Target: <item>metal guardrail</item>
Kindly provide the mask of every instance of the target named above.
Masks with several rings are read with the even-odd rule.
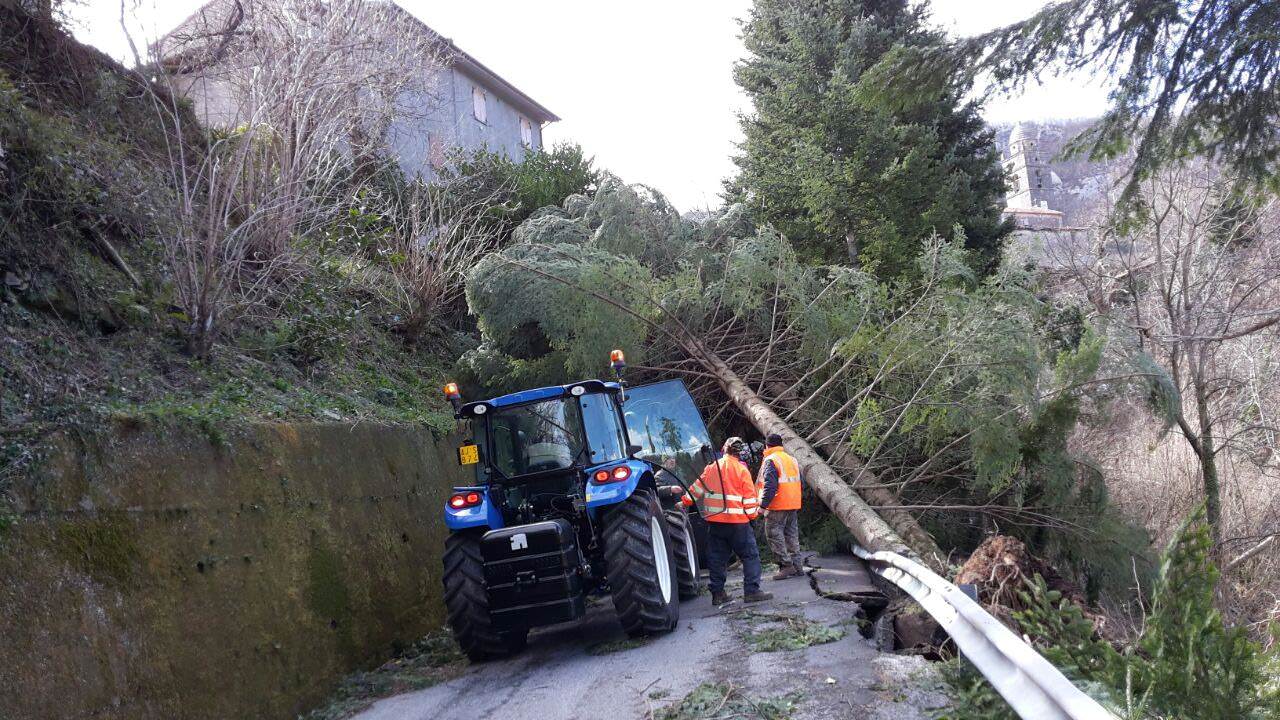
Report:
[[[855,546],[854,551],[872,570],[910,595],[933,617],[955,642],[960,650],[978,669],[1021,718],[1039,720],[1116,720],[1115,716],[1081,691],[1041,655],[956,586],[916,561],[893,552],[874,552]]]

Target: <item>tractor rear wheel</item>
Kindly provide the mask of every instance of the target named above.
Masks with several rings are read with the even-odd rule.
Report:
[[[699,576],[700,566],[691,521],[686,510],[682,506],[665,511],[677,571],[679,596],[681,600],[689,600],[700,594],[702,588]]]
[[[507,655],[522,649],[527,641],[527,629],[500,632],[493,627],[489,612],[489,603],[484,581],[483,566],[478,534],[470,532],[450,534],[445,542],[443,583],[447,617],[455,638],[463,652],[475,663]]]
[[[616,613],[624,630],[633,637],[670,631],[677,626],[679,618],[679,581],[674,551],[667,520],[654,494],[647,490],[638,490],[625,501],[613,507],[605,518],[604,533],[607,576]]]

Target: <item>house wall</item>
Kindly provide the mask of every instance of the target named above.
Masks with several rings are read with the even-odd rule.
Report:
[[[485,147],[492,151],[502,152],[517,162],[523,160],[529,148],[542,148],[542,128],[530,117],[531,145],[527,149],[521,138],[520,119],[527,116],[488,86],[454,66],[439,75],[435,89],[407,94],[399,99],[398,104],[405,111],[391,123],[386,141],[389,150],[407,174],[431,177],[450,149],[460,146],[472,151]],[[245,114],[228,82],[209,76],[196,73],[173,77],[175,90],[193,102],[198,117],[209,127],[226,127],[238,124]],[[486,91],[486,122],[480,122],[474,115],[472,93],[477,85]]]
[[[522,161],[527,151],[521,140],[519,123],[523,113],[496,93],[493,88],[487,87],[461,70],[454,68],[454,97],[458,110],[458,144],[472,150],[485,146],[490,150],[504,152],[515,161]],[[477,86],[483,88],[487,95],[487,119],[483,124],[474,117],[471,92]],[[541,129],[534,120],[530,119],[532,130],[532,149],[542,147]]]
[[[531,145],[526,148],[520,135],[520,119],[527,116],[488,86],[458,68],[450,68],[441,78],[437,90],[429,97],[421,95],[402,98],[402,105],[415,111],[408,117],[403,117],[394,122],[388,133],[388,146],[406,173],[411,175],[420,173],[427,177],[433,175],[433,168],[443,161],[446,149],[461,147],[474,151],[484,147],[492,151],[504,153],[517,162],[523,160],[528,150],[542,148],[542,131],[540,125],[530,117]],[[486,91],[486,121],[482,123],[474,116],[473,91],[477,86]]]
[[[208,76],[202,73],[171,75],[172,86],[179,96],[191,100],[197,118],[207,127],[225,128],[237,126],[246,115],[234,96],[234,91],[226,80]]]

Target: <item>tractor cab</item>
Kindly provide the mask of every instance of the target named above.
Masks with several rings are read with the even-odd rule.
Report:
[[[470,436],[458,449],[458,462],[474,470],[474,484],[456,487],[446,503],[444,520],[451,533],[446,545],[444,581],[450,620],[459,643],[474,660],[488,659],[520,648],[530,627],[581,618],[587,594],[611,594],[624,628],[633,636],[666,631],[676,626],[679,600],[697,595],[699,558],[705,530],[696,512],[688,512],[680,505],[681,488],[686,489],[710,457],[710,442],[703,420],[682,382],[677,380],[630,388],[623,382],[624,356],[617,350],[610,357],[617,381],[588,380],[527,390],[465,404],[455,383],[446,384],[445,393]]]
[[[575,513],[621,491],[628,494],[651,467],[633,457],[638,448],[630,446],[621,404],[623,389],[619,383],[590,380],[568,385],[537,388],[459,406],[458,415],[469,424],[471,441],[459,448],[459,462],[474,467],[476,487],[486,487],[504,526]]]

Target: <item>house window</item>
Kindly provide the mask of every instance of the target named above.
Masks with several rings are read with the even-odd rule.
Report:
[[[526,118],[522,116],[520,119],[520,130],[521,142],[527,147],[532,147],[533,143],[532,130],[530,121]]]
[[[477,87],[473,87],[473,115],[480,123],[487,123],[486,93],[481,89]]]

